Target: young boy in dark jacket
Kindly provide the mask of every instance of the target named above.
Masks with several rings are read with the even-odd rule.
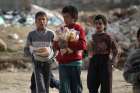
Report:
[[[116,61],[117,51],[118,53],[117,47],[115,43],[111,37],[107,34],[105,30],[106,30],[107,24],[107,19],[102,15],[96,15],[93,21],[95,25],[96,31],[96,33],[92,35],[91,47],[92,47],[93,54],[91,59],[90,60],[88,71],[87,80],[87,84],[89,91],[89,93],[98,93],[99,85],[101,88],[100,93],[112,93],[112,62],[114,62]],[[112,61],[110,61],[110,54],[112,54]]]

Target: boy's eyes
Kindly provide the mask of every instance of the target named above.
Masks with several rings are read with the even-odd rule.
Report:
[[[102,25],[104,23],[100,22],[95,22],[96,26],[98,23],[98,25]]]
[[[46,18],[41,18],[38,20],[46,20]]]
[[[43,20],[47,20],[47,18],[45,17],[38,17],[37,20],[39,21]]]
[[[64,13],[62,14],[64,18],[71,18],[70,14],[66,13]]]
[[[104,24],[102,20],[97,20],[96,22],[95,20],[95,25],[99,24],[97,25],[103,25]]]
[[[95,25],[98,25],[96,24],[101,25],[106,25],[104,24],[102,19],[98,19],[100,20],[95,20]]]

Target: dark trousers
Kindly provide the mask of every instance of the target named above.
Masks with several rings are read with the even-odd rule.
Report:
[[[34,77],[35,85],[35,86],[34,90],[30,91],[33,93],[49,93],[50,78],[50,64],[47,62],[41,62],[33,60],[33,65],[34,75],[35,79]]]
[[[89,93],[98,93],[99,85],[101,88],[100,93],[112,93],[112,66],[110,61],[109,60],[109,56],[107,55],[97,55],[93,56],[90,60],[89,68],[88,69],[87,82],[87,86],[89,90]]]
[[[53,75],[51,71],[50,76],[50,87],[53,88],[59,89],[59,82],[60,84],[59,80],[56,80]],[[32,73],[31,80],[31,84],[30,89],[31,87],[31,93],[36,93],[36,86],[34,73]]]
[[[80,79],[81,71],[81,66],[73,66],[61,65],[60,63],[59,67],[59,71],[60,81],[60,92],[58,93],[82,93],[82,88],[83,90],[82,86],[81,77]]]
[[[133,93],[140,93],[140,85],[133,85]]]

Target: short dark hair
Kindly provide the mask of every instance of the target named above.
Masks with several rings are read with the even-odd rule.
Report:
[[[137,38],[139,38],[140,36],[140,27],[137,32]]]
[[[65,6],[62,10],[62,14],[65,13],[67,13],[71,15],[71,17],[75,20],[73,21],[77,21],[78,17],[78,9],[75,7],[71,5],[67,5],[69,6]]]
[[[35,19],[36,19],[40,16],[46,16],[47,18],[47,14],[45,12],[41,11],[37,12],[35,15]]]
[[[101,19],[103,21],[104,25],[107,25],[107,18],[103,15],[100,14],[96,15],[93,19],[94,24],[96,20],[100,20]]]
[[[107,23],[107,19],[104,15],[98,14],[99,15],[95,15],[95,17],[93,19],[93,23],[96,23],[94,22],[101,19],[102,20],[104,25],[105,25],[105,31],[106,29]]]

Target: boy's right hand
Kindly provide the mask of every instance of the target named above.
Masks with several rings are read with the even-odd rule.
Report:
[[[29,57],[33,54],[30,52],[30,48],[29,47],[25,47],[24,50],[24,57]]]

